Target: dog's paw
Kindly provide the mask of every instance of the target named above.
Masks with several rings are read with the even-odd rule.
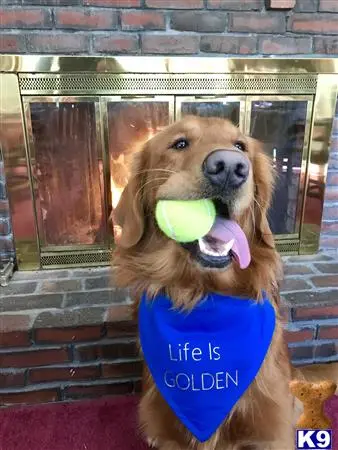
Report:
[[[154,449],[158,448],[158,440],[155,438],[147,438],[147,443],[150,448],[156,448]]]

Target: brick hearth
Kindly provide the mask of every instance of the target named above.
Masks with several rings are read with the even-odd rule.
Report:
[[[69,400],[107,395],[134,393],[140,389],[141,361],[136,348],[136,324],[131,320],[129,309],[131,301],[127,291],[115,288],[110,284],[109,268],[96,269],[60,270],[32,272],[16,272],[10,284],[3,289],[0,309],[0,404],[4,406],[11,404]],[[282,287],[285,325],[290,354],[294,365],[310,364],[316,362],[338,361],[338,252],[323,252],[311,257],[285,257],[285,279]]]

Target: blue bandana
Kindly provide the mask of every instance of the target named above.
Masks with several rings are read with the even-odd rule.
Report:
[[[152,300],[143,295],[139,310],[139,327],[141,344],[145,360],[158,389],[177,417],[200,442],[208,440],[223,422],[234,406],[253,381],[263,362],[271,342],[275,326],[275,312],[269,300],[265,298],[263,303],[257,303],[253,300],[220,295],[212,293],[206,296],[192,311],[186,312],[174,309],[171,300],[162,294]]]

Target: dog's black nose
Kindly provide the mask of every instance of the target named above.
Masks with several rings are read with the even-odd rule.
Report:
[[[206,178],[214,185],[221,186],[225,186],[233,188],[239,188],[248,178],[250,168],[248,159],[238,151],[228,150],[215,150],[207,156],[203,163],[203,172]]]

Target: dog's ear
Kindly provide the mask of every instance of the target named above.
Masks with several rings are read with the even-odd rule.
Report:
[[[274,238],[270,228],[267,216],[271,201],[275,178],[276,174],[273,168],[271,159],[264,153],[261,143],[254,139],[250,139],[250,143],[254,149],[254,155],[253,159],[254,171],[255,205],[254,203],[255,219],[255,231],[258,241],[270,248],[274,248],[275,246]]]
[[[142,197],[142,188],[144,177],[143,159],[142,151],[134,155],[130,179],[123,191],[118,204],[112,214],[113,222],[114,225],[118,225],[121,229],[121,233],[117,242],[118,246],[125,248],[130,248],[137,244],[142,237],[144,230],[144,201]]]

